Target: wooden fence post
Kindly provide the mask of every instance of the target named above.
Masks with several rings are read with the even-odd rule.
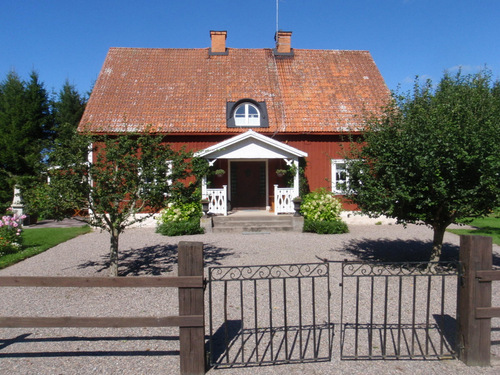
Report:
[[[460,250],[459,259],[463,268],[463,274],[458,289],[457,313],[458,329],[459,358],[466,364],[470,366],[490,366],[491,328],[491,319],[476,319],[476,307],[491,307],[491,301],[492,289],[491,282],[480,282],[476,276],[476,270],[492,270],[492,238],[483,236],[464,235],[460,237]]]
[[[180,351],[180,373],[183,375],[195,375],[205,374],[205,331],[204,327],[179,327]],[[178,276],[203,276],[203,242],[194,242],[180,241],[178,247]],[[204,315],[204,292],[203,288],[179,288],[179,315]]]

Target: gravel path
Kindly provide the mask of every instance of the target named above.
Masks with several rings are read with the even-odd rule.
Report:
[[[356,259],[400,260],[416,257],[432,240],[432,231],[422,226],[410,226],[406,229],[396,225],[350,225],[350,233],[341,235],[323,235],[288,233],[264,234],[210,234],[169,238],[154,233],[154,228],[130,228],[122,235],[120,245],[120,272],[124,275],[177,275],[176,250],[178,241],[202,241],[205,245],[205,266],[316,262],[318,257],[331,260]],[[0,374],[178,374],[178,328],[159,329],[149,328],[127,329],[90,329],[63,328],[59,329],[0,329]],[[177,314],[177,294],[176,290],[142,289],[114,290],[110,288],[97,289],[53,288],[3,288],[0,315],[39,316],[63,315],[84,316],[149,316]],[[209,374],[308,374],[375,373],[398,374],[402,373],[425,374],[500,374],[500,364],[487,368],[470,368],[455,360],[435,361],[339,361],[338,336],[336,332],[332,362],[233,369],[211,369]],[[97,231],[64,243],[37,256],[0,271],[0,275],[107,276],[106,258],[109,247],[109,234]],[[445,234],[445,254],[452,258],[458,251],[459,237],[452,234]],[[500,358],[500,326],[495,318],[493,322],[492,351],[494,358]],[[493,304],[500,307],[499,292],[495,287]],[[495,245],[494,252],[500,257],[500,249]]]

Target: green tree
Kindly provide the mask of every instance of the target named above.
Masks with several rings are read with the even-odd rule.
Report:
[[[126,228],[151,216],[167,205],[167,201],[173,197],[184,196],[195,192],[195,184],[186,185],[184,181],[192,174],[191,153],[182,150],[178,152],[174,151],[158,136],[131,134],[114,136],[88,136],[76,134],[72,139],[68,139],[56,146],[51,158],[54,168],[49,170],[50,184],[42,186],[34,194],[39,197],[43,197],[42,205],[51,209],[54,217],[61,218],[71,215],[73,210],[88,207],[90,214],[88,220],[90,225],[100,228],[110,233],[110,275],[118,276],[118,252],[119,236]],[[87,150],[91,150],[95,157],[93,162],[88,160]],[[36,198],[31,200],[36,206]]]
[[[53,109],[54,123],[54,139],[71,138],[76,131],[77,128],[84,111],[86,104],[86,97],[80,95],[74,86],[70,84],[68,80],[66,80],[62,88],[58,94],[57,99],[52,105]]]
[[[50,112],[48,96],[43,84],[39,80],[37,73],[32,72],[28,82],[23,82],[16,73],[10,72],[0,86],[0,171],[1,183],[0,204],[8,204],[12,198],[12,188],[15,183],[21,183],[38,175],[42,166],[42,152],[48,145],[52,129],[52,120]]]
[[[431,261],[440,260],[444,231],[449,225],[471,217],[484,216],[500,204],[500,90],[498,82],[492,83],[491,72],[484,70],[474,75],[464,75],[460,72],[454,76],[446,74],[435,88],[430,80],[423,84],[416,82],[413,92],[403,95],[394,94],[392,103],[385,108],[382,116],[374,117],[367,120],[362,143],[353,145],[348,165],[349,183],[348,196],[366,213],[373,216],[383,214],[396,219],[400,223],[422,223],[431,227],[434,231]]]

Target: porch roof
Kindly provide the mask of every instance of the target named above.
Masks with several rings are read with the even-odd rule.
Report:
[[[202,157],[209,159],[272,159],[276,158],[291,159],[302,157],[308,157],[307,153],[298,149],[251,130],[245,132],[202,150],[198,151],[194,156]]]

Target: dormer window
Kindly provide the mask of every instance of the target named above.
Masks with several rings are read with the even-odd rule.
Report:
[[[267,111],[265,102],[259,102],[249,99],[244,99],[237,102],[227,102],[227,127],[268,127]]]
[[[260,126],[260,113],[256,106],[252,104],[248,103],[244,103],[239,105],[235,111],[234,118],[236,126]]]

